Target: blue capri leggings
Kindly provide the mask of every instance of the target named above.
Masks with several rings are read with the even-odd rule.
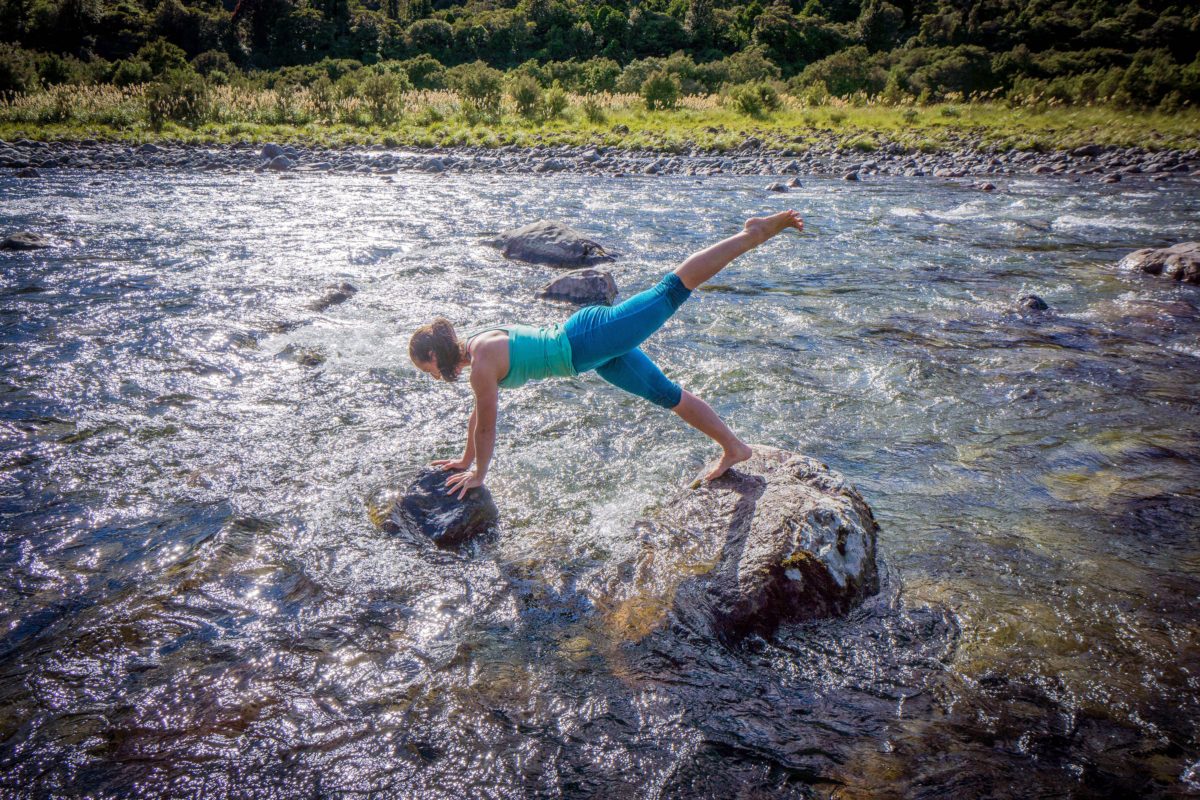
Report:
[[[572,364],[579,374],[594,368],[602,378],[620,388],[669,409],[679,405],[682,389],[669,379],[637,346],[661,327],[692,293],[674,273],[668,273],[656,286],[641,292],[612,307],[590,306],[579,310],[566,321],[564,328],[572,349]]]

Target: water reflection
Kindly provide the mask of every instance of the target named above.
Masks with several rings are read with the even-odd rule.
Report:
[[[548,271],[505,262],[483,241],[505,225],[544,217],[572,219],[623,255],[613,269],[624,294],[647,286],[675,263],[765,208],[759,179],[706,180],[404,176],[392,185],[361,176],[288,179],[159,173],[87,176],[62,172],[38,182],[4,180],[3,228],[50,230],[74,245],[3,257],[0,576],[0,783],[8,792],[291,796],[368,791],[410,796],[804,797],[813,789],[856,795],[1170,794],[1195,784],[1200,565],[1196,388],[1200,297],[1193,288],[1115,272],[1110,265],[1127,249],[1195,237],[1200,197],[1186,184],[1141,192],[1018,179],[989,195],[923,181],[808,181],[785,199],[806,214],[808,235],[775,242],[750,255],[693,298],[647,349],[676,379],[710,400],[747,438],[812,454],[843,470],[865,492],[883,528],[884,592],[849,619],[787,629],[775,640],[726,651],[678,626],[641,635],[636,612],[617,623],[599,610],[610,568],[638,551],[631,522],[684,482],[712,452],[671,416],[583,376],[503,395],[497,462],[488,480],[505,515],[502,536],[467,558],[383,536],[369,521],[367,498],[462,444],[467,389],[430,382],[406,363],[406,332],[438,313],[466,323],[561,321],[570,310],[530,299]],[[319,313],[306,308],[328,283],[355,284],[355,297]],[[1034,291],[1053,306],[1040,316],[1014,311],[1012,301]]]

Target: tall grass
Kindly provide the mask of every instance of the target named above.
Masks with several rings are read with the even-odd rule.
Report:
[[[864,133],[879,143],[890,141],[924,151],[950,147],[968,133],[987,145],[1006,148],[1060,149],[1091,143],[1185,149],[1200,147],[1200,110],[1187,109],[1174,113],[1127,111],[1105,106],[1065,106],[1033,97],[1015,105],[1012,98],[976,100],[957,98],[937,105],[892,104],[862,95],[842,99],[811,95],[780,95],[778,107],[747,113],[723,95],[684,95],[673,110],[648,110],[642,97],[634,94],[566,94],[561,115],[524,115],[507,94],[496,112],[480,115],[452,91],[407,90],[390,97],[352,95],[319,83],[311,87],[283,86],[273,89],[233,85],[210,85],[202,112],[186,120],[151,120],[148,86],[62,85],[0,101],[0,137],[142,139],[223,141],[276,139],[329,144],[383,143],[414,146],[461,144],[492,146],[546,144],[593,144],[678,151],[691,147],[721,150],[737,147],[751,135],[774,149],[798,151],[835,134],[846,147],[861,146]]]

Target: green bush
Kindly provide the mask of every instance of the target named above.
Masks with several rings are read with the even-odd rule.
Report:
[[[727,101],[735,108],[742,113],[751,116],[757,116],[778,110],[781,105],[781,98],[779,92],[772,84],[764,82],[743,83],[727,90]]]
[[[503,73],[487,65],[480,60],[473,63],[456,66],[447,71],[447,82],[461,97],[467,110],[494,116],[499,114],[503,88]]]
[[[607,117],[602,106],[597,100],[593,94],[586,95],[579,106],[586,120],[592,124],[602,124],[607,121]]]
[[[153,77],[153,72],[149,64],[137,58],[118,61],[110,82],[118,86],[127,86],[149,82]]]
[[[378,123],[391,122],[401,115],[403,103],[403,92],[411,88],[406,76],[402,74],[376,73],[367,76],[360,82],[360,92],[374,120]]]
[[[169,120],[193,126],[203,121],[209,113],[209,98],[208,87],[203,78],[189,69],[171,69],[161,79],[150,84],[146,91],[147,114],[152,127],[159,128]]]
[[[679,79],[674,75],[662,71],[649,76],[641,85],[639,93],[649,110],[670,109],[677,107],[681,94],[681,87]]]
[[[165,39],[160,38],[141,47],[137,53],[137,59],[146,62],[150,67],[154,75],[158,76],[172,70],[188,68],[185,50],[169,42]]]
[[[0,44],[0,99],[33,90],[38,87],[38,79],[36,65],[31,53],[11,44]]]
[[[221,72],[228,76],[234,74],[238,71],[236,66],[225,52],[216,50],[210,50],[204,52],[192,59],[191,66],[196,72],[207,77],[214,72]]]
[[[336,122],[336,115],[338,98],[336,86],[328,76],[322,76],[309,87],[310,96],[317,116],[322,122],[331,123]]]
[[[561,117],[565,112],[569,104],[567,94],[559,83],[555,82],[553,86],[545,92],[544,101],[544,115],[547,120],[551,120]]]
[[[516,72],[509,77],[508,93],[520,115],[530,119],[537,117],[542,112],[543,92],[541,86],[535,78],[524,72]]]

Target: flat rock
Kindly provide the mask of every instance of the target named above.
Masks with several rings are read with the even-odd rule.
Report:
[[[1120,260],[1118,267],[1129,269],[1136,269],[1149,274],[1163,276],[1191,284],[1200,284],[1200,242],[1183,242],[1167,248],[1148,248],[1136,250]]]
[[[346,281],[327,287],[322,295],[307,306],[312,311],[323,311],[334,305],[344,302],[356,294],[358,290],[351,284]]]
[[[443,549],[455,549],[483,534],[490,533],[498,523],[499,513],[489,490],[485,487],[470,489],[462,500],[447,493],[444,483],[454,473],[436,468],[426,468],[402,491],[371,503],[371,517],[381,529],[392,534],[419,534]]]
[[[877,523],[863,498],[840,474],[810,457],[756,444],[751,460],[739,464],[715,482],[681,492],[669,501],[650,519],[636,523],[643,544],[641,553],[617,567],[608,584],[614,594],[598,601],[616,635],[639,639],[674,619],[691,630],[730,642],[752,633],[771,635],[780,624],[844,615],[880,588],[876,560]]]
[[[542,299],[565,301],[581,305],[611,305],[617,294],[617,286],[611,273],[590,268],[584,268],[569,272],[552,280],[537,292],[536,297]]]
[[[19,231],[4,238],[0,243],[0,250],[31,250],[51,247],[54,243],[49,238],[33,232]]]
[[[543,220],[503,232],[489,243],[500,248],[505,257],[519,261],[557,266],[581,267],[614,260],[615,256],[607,251],[603,246],[564,224],[556,222]]]

